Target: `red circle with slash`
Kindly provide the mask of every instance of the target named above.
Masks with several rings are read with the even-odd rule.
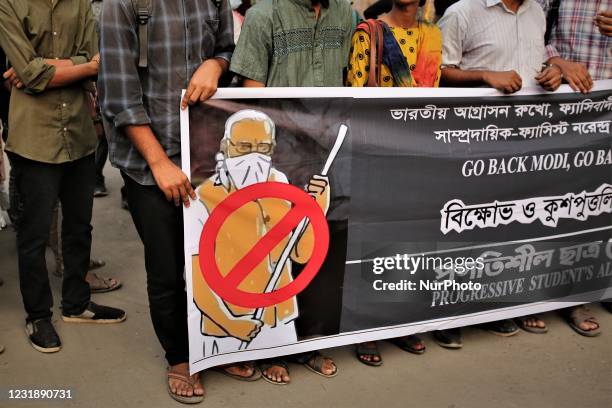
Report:
[[[199,247],[199,258],[202,276],[212,290],[224,300],[234,305],[247,308],[262,308],[277,305],[295,296],[307,287],[319,271],[327,255],[329,244],[329,230],[325,215],[315,200],[304,191],[290,184],[274,182],[266,182],[252,185],[239,190],[230,195],[215,208],[206,222],[202,231]],[[215,257],[215,245],[218,234],[226,219],[247,203],[262,198],[275,198],[292,202],[292,208],[273,228],[269,230],[229,272],[225,277],[221,275]],[[238,287],[251,271],[283,240],[293,231],[304,218],[308,218],[314,233],[314,248],[309,261],[297,278],[287,285],[268,293],[257,293],[241,291]]]

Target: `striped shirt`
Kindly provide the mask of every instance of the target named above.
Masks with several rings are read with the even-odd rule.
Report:
[[[514,70],[521,76],[524,86],[535,86],[538,82],[533,78],[542,70],[542,64],[548,60],[544,42],[546,22],[543,10],[534,0],[524,0],[516,14],[508,9],[501,0],[461,0],[448,8],[438,23],[442,31],[443,43],[443,66],[456,66],[463,70],[504,71]]]
[[[571,61],[579,62],[585,65],[594,80],[612,79],[612,39],[600,33],[594,21],[597,12],[601,10],[612,10],[612,0],[564,0],[560,2],[557,22],[553,26],[547,50],[550,57],[558,56]],[[535,0],[539,2],[547,14],[550,10],[553,0]]]
[[[187,87],[189,80],[204,60],[215,57],[229,61],[234,47],[232,14],[228,2],[223,0],[219,9],[212,0],[153,0],[151,15],[148,25],[148,68],[139,73],[138,64],[139,50],[138,27],[132,0],[104,0],[101,24],[101,62],[99,78],[99,91],[104,117],[110,125],[109,150],[111,163],[140,184],[155,185],[155,180],[146,162],[122,130],[123,126],[148,124],[168,156],[174,163],[180,166],[180,104],[181,90]]]

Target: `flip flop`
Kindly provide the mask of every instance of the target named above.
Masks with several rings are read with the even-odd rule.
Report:
[[[89,283],[91,293],[105,293],[117,290],[122,287],[122,282],[114,278],[109,278],[99,277],[96,273],[92,272],[88,272],[94,279],[93,283]]]
[[[325,357],[317,352],[312,359],[308,362],[303,364],[306,368],[315,373],[323,377],[328,378],[332,378],[338,375],[338,369],[334,362],[335,371],[330,374],[323,374],[322,369],[323,365],[326,359],[330,359],[329,357]],[[314,360],[313,367],[309,363]]]
[[[591,314],[590,310],[583,306],[573,308],[567,315],[566,318],[570,327],[574,330],[579,334],[586,337],[595,337],[601,335],[601,325],[597,322],[595,317]],[[579,323],[583,322],[588,322],[596,324],[598,327],[595,329],[589,330],[585,330],[579,327]]]
[[[224,369],[234,365],[230,365],[215,367],[213,370],[229,377],[240,381],[251,382],[259,380],[262,376],[261,372],[258,368],[253,365],[246,363],[240,363],[236,365],[241,365],[244,367],[253,368],[253,372],[251,376],[247,377],[241,376],[236,374],[232,374]]]
[[[267,382],[274,385],[286,385],[290,382],[280,381],[275,381],[267,377],[264,373],[266,369],[276,366],[284,368],[287,372],[289,374],[288,364],[284,361],[279,359],[274,360],[269,362],[263,362],[258,365],[261,371],[262,378]]]
[[[418,336],[414,335],[409,335],[411,336],[400,337],[387,340],[397,346],[404,351],[409,352],[413,354],[421,355],[425,353],[426,347],[422,340]],[[418,344],[423,344],[424,347],[421,349],[417,349],[414,347]]]
[[[201,403],[204,399],[204,395],[200,396],[194,395],[190,397],[188,396],[181,396],[173,393],[167,380],[167,390],[170,396],[175,400],[181,403],[186,404],[196,404]],[[168,380],[172,378],[186,383],[193,387],[196,381],[190,377],[192,376],[176,373],[168,372],[167,375]]]
[[[381,355],[377,346],[375,342],[373,342],[373,346],[367,343],[360,343],[356,345],[355,351],[357,359],[362,363],[366,365],[374,367],[378,367],[382,365],[383,361]],[[379,357],[379,361],[374,361],[372,360],[368,361],[361,358],[364,355],[376,356]]]
[[[544,334],[548,332],[548,327],[540,328],[542,327],[535,327],[527,325],[527,320],[532,319],[537,319],[542,320],[535,316],[521,316],[523,317],[519,317],[515,318],[515,323],[522,329],[527,332],[537,334]]]

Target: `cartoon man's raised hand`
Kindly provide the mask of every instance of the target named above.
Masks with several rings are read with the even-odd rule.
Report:
[[[326,215],[329,208],[330,198],[330,187],[329,178],[326,176],[314,175],[310,180],[305,189],[317,202]]]

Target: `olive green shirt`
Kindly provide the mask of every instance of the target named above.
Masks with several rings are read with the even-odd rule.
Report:
[[[343,71],[348,62],[352,31],[352,12],[348,0],[330,0],[328,9],[322,6],[318,20],[309,0],[261,0],[248,10],[232,59],[230,69],[240,76],[263,83],[268,87],[343,86]]]
[[[32,160],[48,163],[62,163],[76,160],[94,152],[97,142],[87,98],[85,81],[61,88],[47,89],[56,68],[46,63],[44,59],[71,59],[74,64],[87,63],[98,51],[90,0],[0,0],[0,45],[25,88],[13,89],[11,93],[9,116],[9,133],[6,150]]]

